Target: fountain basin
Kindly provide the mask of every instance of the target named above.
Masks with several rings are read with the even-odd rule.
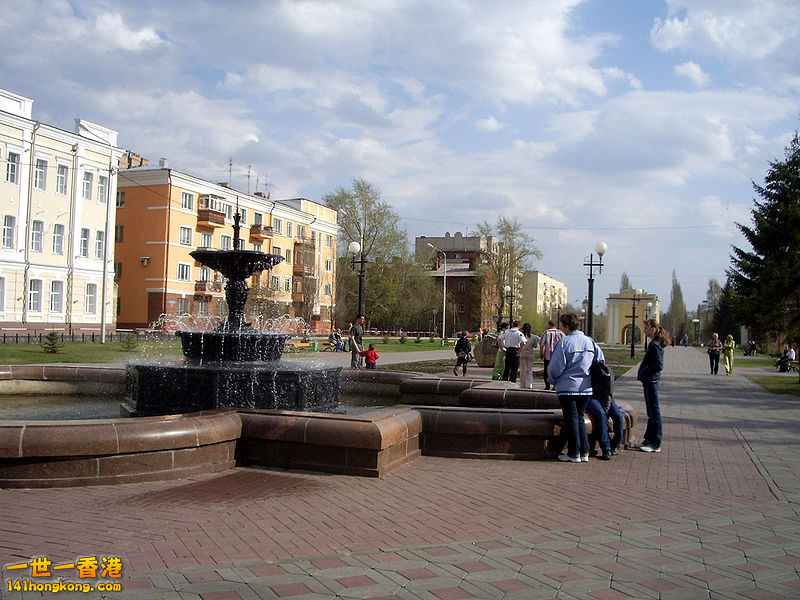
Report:
[[[316,365],[300,360],[256,362],[200,361],[176,359],[171,361],[133,361],[126,364],[126,403],[122,408],[132,416],[146,416],[193,412],[227,407],[322,412],[331,412],[337,408],[339,396],[338,376],[342,368],[328,365]]]
[[[218,360],[222,357],[229,361],[240,362],[265,361],[276,361],[280,359],[286,342],[291,336],[290,334],[268,334],[255,331],[245,330],[233,333],[228,331],[180,331],[175,334],[181,339],[183,353],[187,358],[199,360]]]

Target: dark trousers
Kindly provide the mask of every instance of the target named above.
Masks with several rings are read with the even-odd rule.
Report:
[[[507,381],[516,382],[519,368],[519,348],[507,348],[505,358],[505,368],[502,376],[502,380]]]
[[[656,448],[660,448],[662,441],[662,422],[659,399],[660,378],[652,380],[642,381],[644,397],[647,415],[647,424],[644,436],[644,442]]]
[[[715,375],[718,374],[720,353],[710,353],[709,356],[711,373]]]
[[[544,359],[544,371],[543,376],[545,384],[545,390],[549,390],[550,388],[550,384],[548,380],[548,367],[550,360],[548,359]]]
[[[584,419],[586,406],[590,400],[590,396],[586,395],[559,395],[558,399],[562,409],[564,424],[564,431],[567,438],[567,444],[568,448],[567,453],[571,458],[577,458],[583,455],[588,455],[589,451],[589,445],[587,432]]]

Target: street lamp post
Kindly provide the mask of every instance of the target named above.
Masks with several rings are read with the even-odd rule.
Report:
[[[637,303],[641,300],[641,296],[643,292],[641,289],[636,289],[633,296],[632,303],[631,328],[631,344],[630,357],[633,358],[635,354],[635,341],[636,319],[636,307]]]
[[[585,329],[586,315],[586,309],[582,307],[581,312],[581,323],[582,329]]]
[[[583,265],[588,268],[588,301],[589,305],[587,311],[586,334],[592,338],[593,332],[594,275],[602,273],[603,261],[603,257],[607,250],[607,244],[604,242],[597,242],[594,248],[594,252],[598,255],[599,259],[595,262],[592,254],[585,258]]]
[[[446,340],[446,280],[447,272],[446,253],[430,243],[426,244],[442,256],[443,262],[443,298],[442,321],[442,339]]]
[[[694,323],[695,327],[695,342],[699,344],[699,327],[700,319],[696,318],[695,318],[691,321]]]
[[[645,305],[645,321],[649,320],[652,316],[653,303],[648,301]],[[644,335],[644,349],[646,352],[648,345],[648,339],[646,335]]]
[[[511,327],[513,322],[513,295],[511,286],[507,285],[503,287],[506,294],[509,299],[509,304],[510,308],[509,313],[509,327]]]
[[[352,270],[355,271],[356,267],[356,263],[360,265],[359,270],[358,303],[358,309],[357,314],[364,315],[364,292],[365,270],[365,265],[367,261],[364,256],[362,247],[360,243],[353,240],[348,246],[348,251],[352,254],[351,265]],[[357,261],[356,255],[360,253],[360,257]]]

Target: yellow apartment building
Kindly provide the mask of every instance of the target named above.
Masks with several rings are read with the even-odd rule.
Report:
[[[114,330],[115,287],[113,277],[114,245],[109,242],[115,225],[113,202],[116,190],[118,160],[122,152],[117,146],[117,132],[81,119],[76,119],[74,133],[32,119],[33,100],[5,90],[0,90],[0,219],[2,223],[2,240],[0,244],[0,327],[4,333],[60,331],[97,332]]]
[[[302,317],[314,330],[329,330],[335,294],[336,241],[338,229],[336,212],[306,198],[271,200],[260,194],[248,194],[166,167],[163,161],[159,165],[120,170],[116,204],[117,216],[114,237],[116,244],[114,271],[119,292],[117,325],[121,328],[147,328],[163,315],[225,316],[227,312],[222,275],[198,264],[189,254],[196,249],[234,249],[233,215],[238,210],[242,216],[240,234],[241,248],[281,255],[285,259],[271,270],[252,276],[247,309],[249,319],[286,314]]]
[[[556,321],[559,315],[567,304],[567,285],[539,271],[524,271],[521,280],[521,287],[522,297],[526,306],[535,306],[537,314],[544,315],[549,319]]]

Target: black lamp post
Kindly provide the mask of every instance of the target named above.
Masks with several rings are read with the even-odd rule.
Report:
[[[648,301],[645,305],[645,321],[649,320],[652,316],[653,303]],[[644,335],[644,349],[646,353],[648,344],[648,339],[646,335]]]
[[[364,292],[365,270],[365,265],[367,261],[363,253],[361,245],[359,242],[353,241],[348,245],[348,251],[352,253],[351,266],[352,270],[356,271],[356,264],[360,264],[359,273],[358,300],[358,309],[357,314],[364,315]],[[360,257],[357,261],[356,255],[360,253]]]
[[[691,321],[694,323],[695,327],[695,341],[698,345],[699,343],[699,327],[700,319],[696,318],[695,318]]]
[[[594,275],[602,273],[602,269],[603,265],[602,261],[603,257],[607,250],[607,244],[603,242],[598,242],[594,248],[594,252],[599,256],[598,261],[595,262],[592,254],[585,258],[583,265],[588,268],[588,307],[586,321],[586,335],[593,337],[593,327]]]
[[[513,322],[513,295],[511,286],[507,285],[503,287],[509,302],[510,307],[509,312],[509,327],[511,327]]]
[[[631,344],[630,357],[633,358],[635,354],[635,341],[636,319],[636,307],[637,303],[641,300],[641,296],[643,292],[641,289],[636,289],[633,296],[632,301],[631,329]]]

